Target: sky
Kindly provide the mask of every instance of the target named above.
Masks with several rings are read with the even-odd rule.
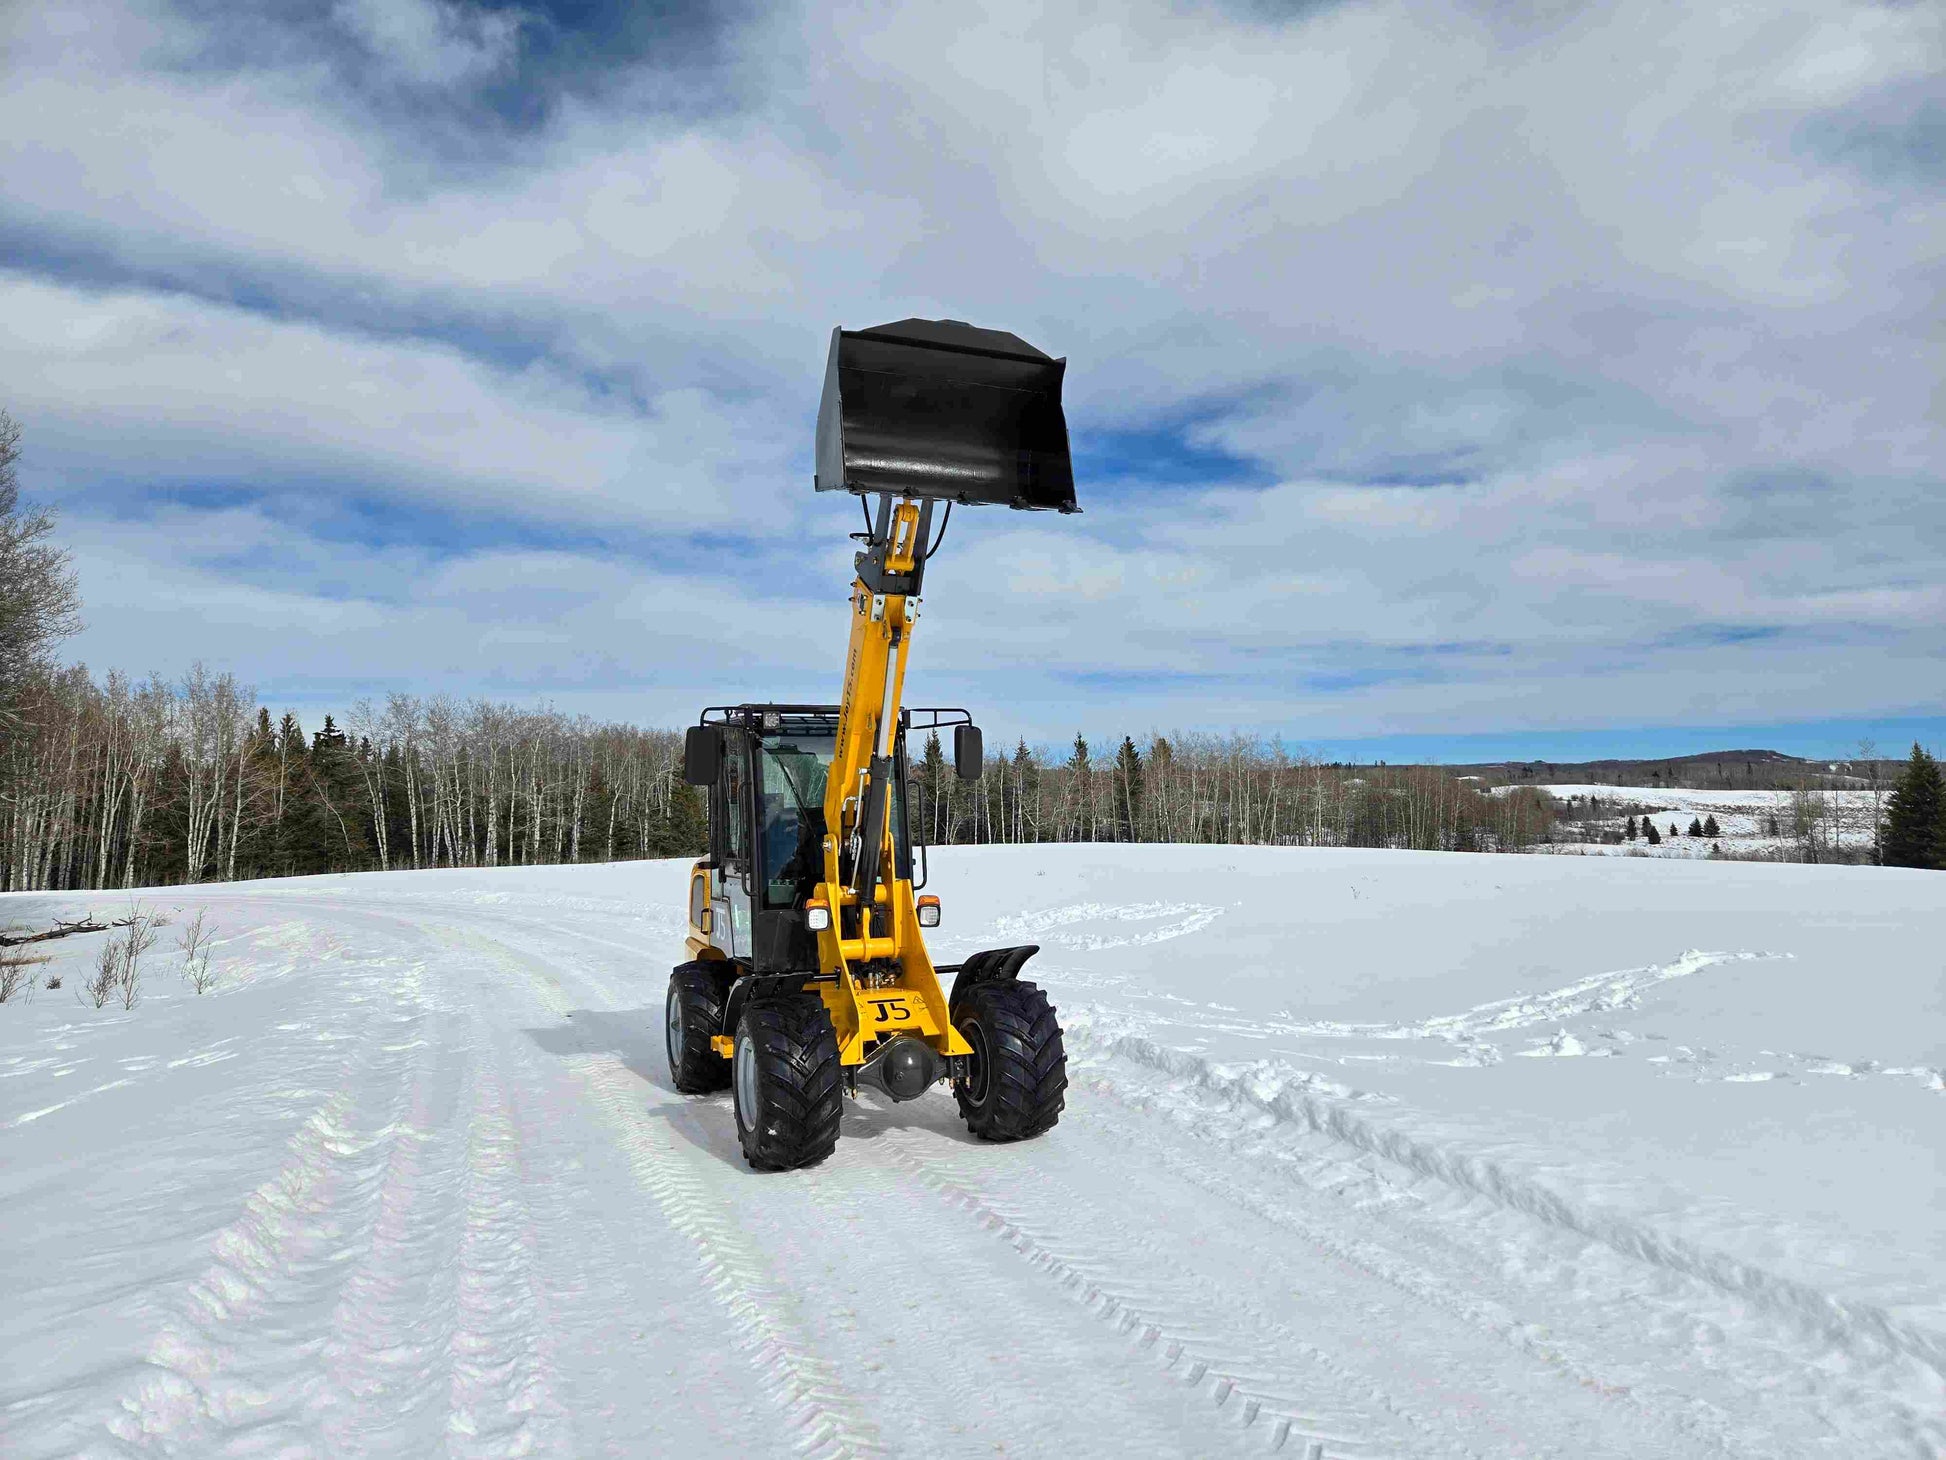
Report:
[[[1931,3],[1274,3],[812,6],[341,0],[74,0],[0,11],[0,402],[24,427],[23,487],[60,511],[88,621],[67,652],[97,670],[231,669],[269,705],[317,712],[393,691],[491,697],[637,723],[681,724],[705,703],[836,698],[856,504],[811,490],[811,435],[829,332],[921,315],[1006,329],[1063,358],[1081,516],[962,510],[928,577],[907,702],[971,706],[1000,742],[1198,729],[1399,758],[1667,754],[1736,744],[1822,755],[1946,734],[1946,9]]]

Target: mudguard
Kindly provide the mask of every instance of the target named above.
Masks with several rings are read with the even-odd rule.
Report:
[[[957,1008],[964,991],[984,982],[1016,980],[1025,963],[1039,951],[1039,945],[1019,945],[1012,947],[987,950],[971,955],[958,966],[948,1002],[950,1008]]]

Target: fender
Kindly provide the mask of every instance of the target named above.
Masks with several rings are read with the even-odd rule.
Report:
[[[815,975],[797,974],[764,974],[742,973],[729,983],[725,999],[724,1025],[720,1033],[727,1038],[733,1036],[744,1008],[752,999],[798,991],[811,983],[828,981]]]
[[[956,974],[949,998],[949,1008],[957,1008],[964,992],[981,983],[1016,980],[1021,969],[1039,950],[1039,945],[1019,945],[1012,947],[987,950],[973,954],[957,966],[939,966],[936,971],[940,973],[952,972]]]

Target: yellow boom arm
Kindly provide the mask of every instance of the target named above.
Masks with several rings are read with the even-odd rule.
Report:
[[[835,749],[826,785],[822,896],[831,912],[830,927],[819,935],[821,970],[838,978],[820,985],[837,1033],[841,1060],[848,1065],[864,1061],[867,1042],[901,1033],[921,1036],[941,1055],[966,1054],[969,1048],[949,1022],[946,998],[922,940],[912,882],[900,876],[891,819],[895,802],[896,753],[905,671],[919,605],[916,595],[893,590],[918,582],[931,504],[887,499],[851,590],[849,638]]]

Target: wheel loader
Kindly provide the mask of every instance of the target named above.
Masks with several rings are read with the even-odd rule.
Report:
[[[942,543],[955,505],[1077,511],[1061,392],[1065,366],[1012,334],[949,320],[910,319],[859,331],[833,330],[817,422],[814,489],[856,494],[864,512],[849,603],[849,639],[838,703],[711,706],[685,734],[683,775],[708,798],[709,847],[690,875],[688,960],[672,970],[666,1005],[667,1060],[676,1089],[691,1094],[730,1088],[739,1144],[750,1167],[771,1172],[815,1165],[835,1149],[844,1099],[865,1087],[902,1102],[947,1083],[971,1132],[990,1141],[1018,1141],[1052,1129],[1063,1107],[1066,1077],[1062,1030],[1044,992],[1020,976],[1036,945],[989,949],[951,965],[934,965],[924,942],[943,910],[927,883],[920,788],[910,775],[910,737],[951,731],[955,775],[977,780],[983,767],[982,733],[964,709],[905,707],[901,696],[927,565]]]

